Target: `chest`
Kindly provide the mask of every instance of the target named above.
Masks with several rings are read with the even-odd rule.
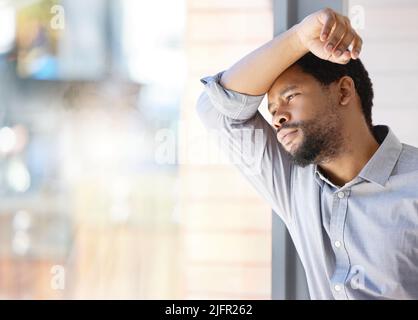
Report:
[[[390,184],[385,188],[380,188],[370,183],[364,183],[353,186],[342,193],[335,189],[311,185],[311,194],[307,195],[303,186],[295,187],[295,197],[300,198],[296,193],[305,192],[305,197],[312,201],[296,201],[294,208],[295,212],[295,233],[304,233],[300,245],[325,257],[329,279],[333,277],[337,271],[346,275],[347,282],[352,277],[359,279],[359,274],[368,287],[367,292],[373,291],[376,296],[395,294],[396,290],[404,290],[408,286],[418,286],[418,188],[404,187],[399,185],[395,188]]]

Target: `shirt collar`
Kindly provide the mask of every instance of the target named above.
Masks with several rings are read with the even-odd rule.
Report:
[[[375,153],[363,168],[357,176],[371,182],[378,184],[383,187],[390,176],[399,158],[402,148],[402,144],[389,127],[383,125],[373,126],[373,133],[380,145]],[[326,182],[337,188],[321,173],[317,165],[314,166],[315,178],[319,185],[322,187],[324,182]]]
[[[388,126],[379,125],[373,127],[374,134],[380,146],[378,149],[359,174],[359,177],[382,186],[383,187],[389,178],[398,160],[402,150],[402,144],[392,131]]]

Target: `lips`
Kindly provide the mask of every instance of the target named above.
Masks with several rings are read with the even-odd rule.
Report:
[[[285,145],[289,144],[292,140],[293,142],[294,137],[297,133],[297,131],[294,131],[290,133],[285,136],[283,140],[284,144]]]
[[[279,131],[278,137],[279,141],[283,144],[285,145],[290,142],[294,135],[297,131],[297,129],[293,129],[295,130],[291,130],[280,132]]]
[[[285,136],[282,141],[283,141],[283,144],[286,145],[290,143],[294,138],[297,133],[297,131],[292,131],[294,132],[291,132],[285,135]]]

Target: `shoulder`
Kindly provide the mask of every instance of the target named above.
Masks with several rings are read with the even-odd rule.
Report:
[[[418,148],[404,143],[402,143],[402,150],[399,157],[397,165],[397,170],[399,174],[414,172],[414,171],[418,172]]]

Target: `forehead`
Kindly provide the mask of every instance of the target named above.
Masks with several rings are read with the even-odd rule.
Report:
[[[316,80],[310,75],[302,71],[300,67],[296,65],[292,65],[292,66],[285,70],[275,81],[269,91],[268,95],[273,97],[277,95],[282,91],[290,87],[304,87],[308,86],[317,85]]]

